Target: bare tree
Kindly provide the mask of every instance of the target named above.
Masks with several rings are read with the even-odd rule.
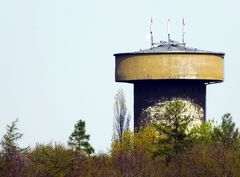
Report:
[[[114,110],[114,139],[118,141],[122,142],[123,134],[124,132],[129,130],[130,116],[127,109],[125,97],[124,93],[122,89],[119,89],[116,95],[115,96],[115,100],[113,108]]]

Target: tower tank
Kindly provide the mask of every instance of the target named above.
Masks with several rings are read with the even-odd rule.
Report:
[[[206,120],[206,85],[223,82],[224,78],[224,53],[214,52],[187,47],[183,44],[173,41],[168,42],[161,42],[158,46],[148,49],[135,52],[118,53],[114,54],[115,58],[115,82],[123,82],[132,83],[134,87],[134,127],[136,128],[144,124],[147,124],[158,120],[167,102],[174,100],[180,100],[184,102],[195,123],[199,123]]]

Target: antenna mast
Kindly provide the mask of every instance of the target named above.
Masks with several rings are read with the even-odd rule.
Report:
[[[183,17],[182,22],[182,45],[186,46],[185,45],[185,39],[184,41],[185,33],[185,22]]]
[[[152,26],[153,21],[151,17],[150,27],[150,31],[151,43],[151,48],[153,48],[154,44],[153,39]]]
[[[170,32],[170,19],[168,19],[167,26],[168,40],[168,45],[170,46],[171,45]]]

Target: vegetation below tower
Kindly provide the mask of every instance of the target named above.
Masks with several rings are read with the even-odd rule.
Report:
[[[239,132],[235,125],[229,112],[223,116],[220,126],[211,121],[189,128],[192,122],[191,115],[186,114],[187,109],[185,104],[180,101],[175,101],[170,103],[161,117],[161,121],[154,124],[144,126],[133,132],[126,127],[128,123],[128,119],[126,119],[126,124],[122,123],[125,127],[124,129],[116,128],[117,138],[114,138],[110,149],[108,153],[92,154],[95,152],[88,141],[90,136],[86,134],[85,126],[85,122],[80,120],[75,124],[73,132],[69,138],[68,147],[57,143],[41,144],[37,144],[33,149],[27,148],[19,148],[17,142],[22,136],[17,127],[17,120],[7,126],[6,132],[1,141],[0,168],[0,176],[13,177],[115,177],[205,177],[207,176],[224,177],[240,176],[240,139]],[[125,111],[124,114],[116,114],[117,117],[121,116],[127,118]]]

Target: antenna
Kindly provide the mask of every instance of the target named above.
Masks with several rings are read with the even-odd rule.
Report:
[[[151,17],[150,27],[150,31],[151,43],[151,47],[152,49],[154,45],[153,40],[153,36],[152,29],[153,19]]]
[[[171,42],[170,37],[170,19],[168,19],[167,26],[168,40],[168,41],[169,46]]]
[[[182,22],[182,45],[186,46],[185,45],[185,40],[184,42],[185,32],[185,22],[183,17]]]

